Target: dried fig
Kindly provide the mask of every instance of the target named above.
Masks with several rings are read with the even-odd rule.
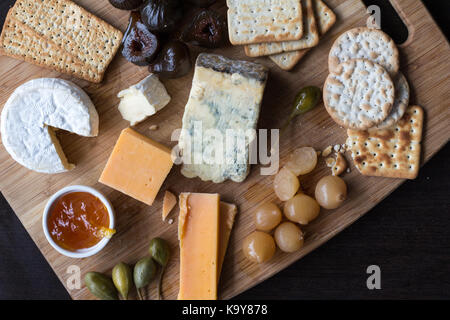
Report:
[[[115,7],[122,10],[134,10],[138,8],[143,4],[144,0],[109,0],[110,3]]]
[[[155,32],[169,32],[173,30],[182,17],[183,13],[182,5],[179,0],[146,0],[144,5],[141,9],[141,14],[143,23],[148,27],[150,31]]]
[[[149,68],[149,72],[158,74],[162,77],[167,78],[176,78],[181,77],[187,74],[191,70],[192,66],[191,58],[188,47],[183,43],[179,41],[169,41],[163,48],[154,61],[150,64]]]
[[[125,39],[123,44],[122,55],[129,61],[137,65],[141,66],[145,66],[149,64],[153,59],[158,51],[159,45],[159,41],[156,35],[150,32],[143,23],[137,21],[131,29],[129,33]]]
[[[225,20],[216,12],[212,10],[203,10],[195,15],[192,22],[183,32],[181,36],[181,40],[194,45],[210,48],[216,48],[220,46],[225,42],[226,36],[226,29],[227,31]]]
[[[187,1],[199,7],[207,7],[213,4],[217,0],[189,0]]]
[[[122,46],[124,43],[131,31],[135,26],[137,22],[142,22],[141,20],[141,16],[139,11],[131,11],[127,27],[122,40]]]

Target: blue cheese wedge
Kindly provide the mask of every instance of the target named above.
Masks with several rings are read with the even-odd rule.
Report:
[[[121,100],[118,108],[124,120],[129,121],[131,126],[133,126],[159,111],[169,103],[171,99],[164,86],[159,80],[158,76],[154,74],[151,74],[143,79],[143,80],[127,89],[123,90],[118,93],[118,96]]]
[[[98,135],[99,119],[95,106],[86,93],[72,82],[60,79],[48,78],[42,78],[29,81],[23,84],[16,89],[5,104],[1,114],[1,136],[3,145],[15,161],[32,170],[43,173],[58,173],[71,170],[75,166],[69,163],[55,134],[55,129],[60,129],[83,136],[92,137]]]
[[[179,148],[183,157],[183,166],[181,172],[185,177],[191,178],[198,177],[205,181],[211,181],[219,183],[229,179],[236,182],[243,182],[249,173],[249,146],[255,138],[255,132],[268,73],[268,69],[262,65],[253,62],[231,60],[219,55],[202,53],[198,56],[191,91],[184,113],[179,141]]]

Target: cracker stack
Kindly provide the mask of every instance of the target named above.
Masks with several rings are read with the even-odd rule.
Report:
[[[409,103],[410,91],[408,83],[404,75],[400,73],[399,52],[393,40],[381,30],[362,27],[349,30],[337,38],[330,51],[328,60],[330,73],[325,82],[323,90],[323,98],[326,109],[335,122],[341,126],[347,128],[347,146],[350,151],[356,167],[363,175],[413,179],[417,176],[420,164],[420,156],[423,121],[423,109],[417,106],[407,107]]]
[[[336,16],[330,8],[326,6],[324,2],[320,0],[312,0],[318,31],[321,38],[325,33],[329,31],[336,21]],[[306,54],[311,48],[305,48],[305,49],[293,51],[270,55],[269,58],[275,63],[282,69],[287,71],[292,69]]]
[[[308,49],[316,46],[319,42],[319,37],[327,32],[336,21],[336,16],[325,4],[322,0],[281,0],[249,1],[227,0],[230,43],[237,45],[244,45],[246,56],[253,57],[267,56],[283,70],[291,70],[306,53]]]
[[[116,29],[104,21],[69,0],[48,0],[44,1],[28,0],[17,0],[14,6],[9,11],[0,38],[0,53],[9,56],[93,82],[98,83],[102,81],[105,71],[118,50],[123,36],[122,32]]]

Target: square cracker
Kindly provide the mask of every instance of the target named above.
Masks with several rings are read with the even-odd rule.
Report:
[[[252,44],[245,46],[245,52],[248,57],[256,57],[270,55],[278,53],[304,49],[316,46],[319,41],[319,34],[313,9],[312,0],[303,0],[303,14],[304,30],[303,37],[299,40],[293,41],[273,42]]]
[[[302,38],[303,34],[302,8],[300,0],[227,0],[228,12],[228,25],[230,42],[234,45],[239,45],[266,42],[296,40]]]
[[[322,37],[325,33],[329,31],[336,21],[336,16],[334,12],[321,0],[313,0],[313,6],[317,24],[318,28],[319,34]]]
[[[336,16],[332,10],[321,0],[313,0],[313,4],[317,25],[320,36],[322,36],[335,24],[336,20]],[[270,59],[282,69],[287,71],[292,69],[306,54],[310,49],[299,50],[272,55],[269,56]]]
[[[304,50],[299,50],[295,51],[280,53],[281,54],[270,55],[269,58],[279,67],[283,70],[289,71],[290,70],[304,57],[309,50],[310,49],[302,49]]]
[[[422,108],[418,106],[410,106],[404,116],[398,123],[387,129],[371,129],[364,131],[347,130],[347,145],[351,151],[352,158],[357,169],[364,175],[397,178],[416,179],[420,166],[420,161],[421,145],[424,113]]]
[[[35,33],[33,29],[13,18],[8,14],[4,24],[2,33],[0,37],[0,53],[21,60],[47,68],[55,70],[59,72],[81,77],[88,80],[95,78],[96,74],[91,70],[84,71],[85,67],[83,63],[66,52],[53,42],[46,39]]]
[[[32,29],[38,38],[43,39],[58,46],[62,52],[70,54],[74,59],[76,63],[82,62],[83,68],[83,74],[79,73],[73,74],[79,77],[94,82],[100,82],[102,79],[107,67],[112,60],[119,48],[123,35],[121,31],[115,28],[73,2],[68,0],[48,0],[44,1],[28,0],[18,0],[9,13],[10,17]],[[61,58],[56,54],[52,59],[47,61],[50,67]],[[28,55],[24,51],[22,54]],[[71,67],[70,63],[67,68]]]

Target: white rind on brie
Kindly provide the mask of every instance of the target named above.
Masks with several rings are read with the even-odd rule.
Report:
[[[32,170],[44,173],[57,173],[67,171],[75,167],[68,162],[54,133],[54,129],[60,129],[83,136],[89,137],[98,136],[99,117],[94,105],[87,94],[80,88],[73,83],[62,79],[46,78],[42,78],[29,81],[18,87],[9,98],[2,111],[1,118],[1,135],[3,144],[14,160]]]
[[[133,126],[162,109],[170,102],[171,98],[168,94],[165,87],[159,80],[158,76],[154,74],[151,74],[143,79],[143,80],[127,89],[123,90],[118,93],[118,97],[121,101],[118,108],[124,120],[129,121],[131,126]]]

